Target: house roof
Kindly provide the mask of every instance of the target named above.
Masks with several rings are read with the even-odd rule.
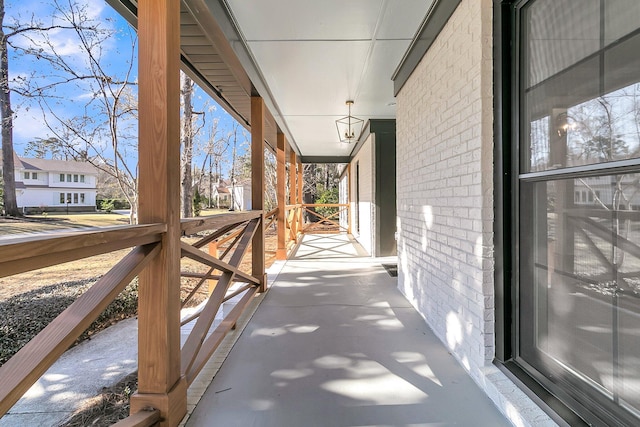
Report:
[[[21,167],[27,170],[36,170],[55,172],[70,172],[74,173],[97,174],[98,172],[96,167],[87,162],[67,161],[63,160],[41,159],[34,159],[17,157],[20,163],[16,163],[16,167]]]

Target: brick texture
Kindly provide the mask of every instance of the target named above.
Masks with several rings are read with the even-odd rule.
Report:
[[[547,416],[521,392],[517,402],[510,397],[516,387],[491,364],[495,353],[494,319],[493,175],[492,0],[463,0],[397,97],[397,181],[399,288],[423,316],[430,326],[470,374],[515,425],[554,425]]]
[[[399,247],[400,269],[399,283],[402,290],[424,316],[435,331],[473,375],[494,356],[493,248],[492,243],[493,200],[492,187],[492,102],[491,1],[463,1],[398,96],[397,126]]]

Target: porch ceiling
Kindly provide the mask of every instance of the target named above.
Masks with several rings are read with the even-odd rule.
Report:
[[[258,70],[275,105],[274,114],[288,130],[292,139],[303,156],[348,156],[354,147],[339,141],[334,121],[347,114],[345,102],[349,99],[354,99],[353,114],[364,119],[395,118],[395,103],[391,77],[431,5],[432,0],[287,0],[263,0],[256,2],[241,0],[220,0],[227,5],[230,18],[236,23],[241,40]]]
[[[266,121],[266,139],[274,147],[276,129],[282,130],[297,154],[303,157],[344,157],[350,155],[355,144],[339,143],[334,120],[347,115],[346,100],[354,100],[352,114],[364,120],[395,118],[395,102],[391,78],[434,0],[263,0],[250,2],[245,0],[181,0],[181,49],[186,69],[220,104],[245,126],[250,127],[250,96],[258,94],[263,97],[269,112]],[[121,11],[135,9],[135,3],[127,0],[110,0]]]

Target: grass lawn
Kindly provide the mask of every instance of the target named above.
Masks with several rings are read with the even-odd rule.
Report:
[[[31,234],[42,232],[49,232],[57,230],[79,229],[93,227],[105,227],[129,224],[129,216],[125,214],[95,212],[93,213],[61,213],[41,215],[29,215],[21,219],[10,219],[0,218],[0,238],[10,235]],[[203,209],[200,216],[209,216],[229,212],[227,209]]]
[[[29,234],[59,230],[78,229],[93,227],[103,227],[121,225],[127,225],[129,222],[128,216],[111,213],[71,213],[65,214],[29,215],[21,219],[14,219],[0,218],[0,238],[10,235]]]

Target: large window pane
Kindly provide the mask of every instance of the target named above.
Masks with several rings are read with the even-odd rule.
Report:
[[[607,0],[602,3],[605,10],[604,32],[605,30],[605,44],[608,45],[622,38],[636,30],[640,22],[640,3],[636,0]]]
[[[526,11],[529,22],[524,34],[525,46],[522,68],[526,75],[523,90],[523,134],[532,136],[521,142],[524,172],[540,171],[640,157],[640,52],[640,1],[630,5],[625,1],[611,2],[591,1],[579,2],[565,0],[554,2],[538,0]],[[563,17],[562,25],[547,15],[557,13]],[[624,17],[613,14],[627,7]],[[546,118],[546,126],[543,130],[539,125]],[[576,12],[566,16],[568,10]],[[627,14],[638,19],[630,19]]]
[[[530,261],[522,262],[521,281],[530,285],[523,288],[522,309],[533,318],[522,326],[522,355],[548,376],[592,389],[612,400],[619,399],[640,412],[640,232],[640,175],[630,174],[524,183],[521,192],[528,202],[523,202],[521,218],[523,253]]]
[[[612,425],[640,425],[640,0],[533,0],[521,3],[518,63],[518,172],[518,294],[519,298],[517,360],[549,388],[573,397]]]
[[[532,3],[527,10],[527,27],[528,59],[526,68],[528,72],[527,85],[532,87],[596,52],[600,49],[600,42],[597,36],[600,25],[600,0],[539,0]]]

